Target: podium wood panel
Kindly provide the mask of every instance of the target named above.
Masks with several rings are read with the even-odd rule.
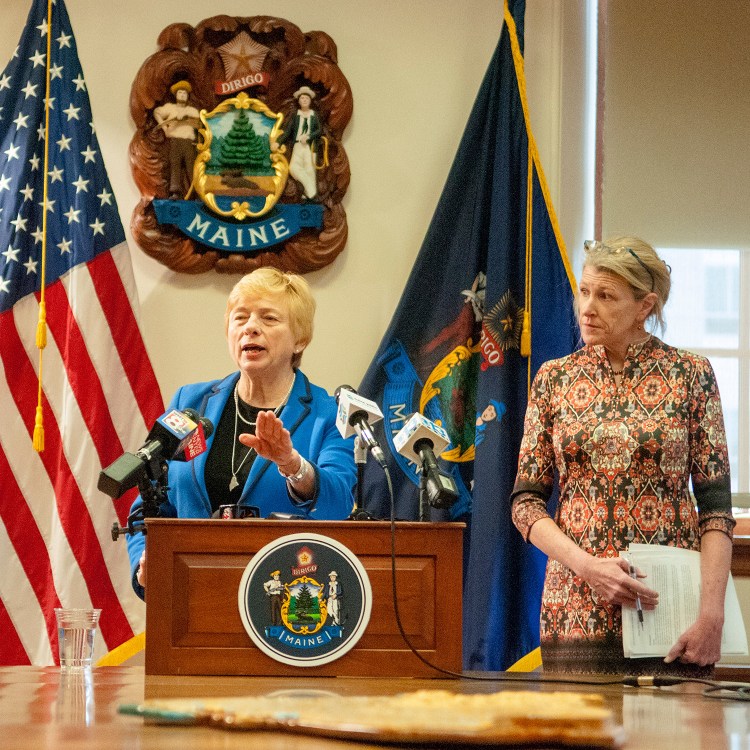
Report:
[[[391,561],[391,523],[372,521],[312,521],[148,519],[147,548],[149,575],[146,602],[147,620],[145,666],[147,674],[298,676],[443,677],[442,673],[428,667],[410,651],[399,633],[393,603]],[[255,553],[273,540],[294,533],[320,534],[332,538],[349,548],[359,558],[371,581],[373,606],[369,624],[356,646],[335,661],[315,667],[293,666],[278,662],[258,649],[245,631],[238,608],[238,591],[243,572]],[[462,668],[462,560],[464,523],[396,523],[396,576],[399,616],[410,642],[426,660],[443,669],[460,673]]]

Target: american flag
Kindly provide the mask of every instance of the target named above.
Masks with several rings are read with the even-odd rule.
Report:
[[[144,607],[132,592],[125,543],[111,541],[111,523],[125,520],[133,493],[115,502],[97,490],[98,473],[125,451],[137,448],[164,405],[139,329],[137,295],[125,236],[92,121],[90,102],[64,0],[53,0],[49,24],[47,0],[34,0],[19,46],[0,78],[0,378],[6,385],[0,391],[0,664],[49,664],[59,662],[54,607],[96,607],[102,609],[96,657],[122,643],[143,629]],[[46,244],[45,300],[47,343],[40,353],[35,340],[40,315],[45,232]],[[45,449],[37,453],[31,444],[40,392]],[[49,127],[44,127],[47,80],[49,84]],[[47,190],[46,218],[44,222],[45,170]]]

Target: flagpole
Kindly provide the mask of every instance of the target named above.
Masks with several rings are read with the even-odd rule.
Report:
[[[48,203],[49,140],[50,94],[51,61],[52,0],[47,1],[47,28],[46,51],[45,80],[45,119],[44,152],[43,199],[42,224],[41,275],[39,314],[36,336],[36,345],[39,350],[39,367],[37,401],[33,439],[33,447],[35,451],[40,452],[44,451],[44,436],[42,394],[43,372],[43,355],[47,342],[46,301],[45,297]]]

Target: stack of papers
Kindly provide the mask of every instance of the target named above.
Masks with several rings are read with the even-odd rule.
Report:
[[[643,571],[648,576],[641,581],[659,593],[659,603],[655,610],[644,610],[641,625],[635,608],[623,607],[623,645],[625,658],[665,657],[681,634],[697,620],[699,610],[701,578],[700,552],[667,546],[642,544],[631,544],[626,555],[632,564]],[[722,657],[749,654],[745,628],[734,583],[730,573],[725,600],[725,618],[722,639]]]

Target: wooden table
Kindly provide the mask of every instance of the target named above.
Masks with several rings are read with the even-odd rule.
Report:
[[[588,691],[601,692],[628,736],[624,748],[678,748],[682,750],[726,750],[750,747],[750,704],[704,699],[701,685],[684,685],[659,691],[611,686],[528,684],[515,682],[458,680],[315,678],[302,684],[290,678],[197,677],[145,676],[142,667],[94,668],[90,680],[65,678],[57,668],[9,667],[0,669],[0,746],[5,750],[83,750],[105,748],[199,750],[272,750],[304,746],[305,750],[340,749],[366,750],[373,745],[271,733],[231,732],[205,727],[155,726],[136,718],[117,714],[118,705],[139,702],[145,697],[182,697],[212,695],[261,695],[280,690],[312,689],[332,692],[339,695],[381,695],[426,688],[471,693],[516,689]]]

